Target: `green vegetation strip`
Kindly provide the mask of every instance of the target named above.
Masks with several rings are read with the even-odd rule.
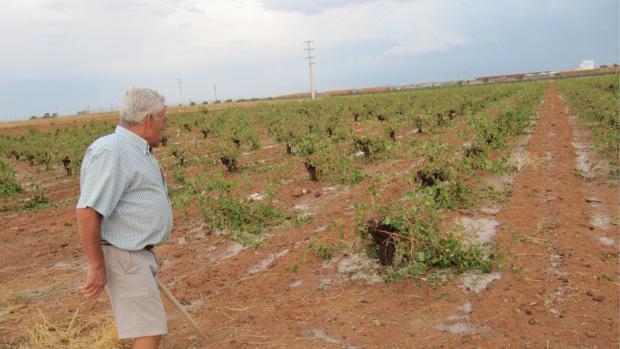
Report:
[[[619,157],[620,131],[620,94],[619,87],[620,75],[613,75],[561,80],[557,84],[561,92],[565,97],[571,111],[583,121],[588,129],[592,132],[592,139],[600,155],[609,161],[612,167],[609,174],[616,179],[620,178],[620,161]]]

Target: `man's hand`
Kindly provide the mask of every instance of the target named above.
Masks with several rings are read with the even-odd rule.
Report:
[[[80,239],[84,248],[84,251],[89,267],[85,284],[79,287],[80,292],[88,298],[96,299],[104,289],[107,282],[105,263],[101,243],[101,236],[100,232],[102,216],[95,210],[91,208],[78,208],[76,211]]]
[[[89,267],[87,274],[87,279],[84,285],[79,287],[81,293],[87,298],[96,299],[103,291],[107,282],[105,266],[101,267]]]

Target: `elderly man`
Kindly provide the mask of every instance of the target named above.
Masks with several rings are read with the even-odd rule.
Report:
[[[143,88],[132,88],[126,92],[120,112],[121,121],[112,134],[99,138],[88,147],[82,163],[80,178],[80,196],[76,210],[79,234],[88,264],[86,283],[80,287],[81,294],[89,298],[97,298],[105,288],[109,295],[117,326],[119,338],[134,338],[133,348],[157,348],[162,335],[167,333],[166,314],[158,290],[156,279],[157,263],[153,247],[162,243],[168,238],[172,225],[172,213],[165,178],[151,150],[160,144],[167,120],[164,98],[155,91]]]

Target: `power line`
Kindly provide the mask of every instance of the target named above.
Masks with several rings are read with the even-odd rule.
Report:
[[[214,85],[214,100],[217,100],[217,85]]]
[[[178,78],[177,77],[178,90],[179,88],[180,103],[182,106],[183,102],[182,87],[182,79]]]
[[[304,57],[308,60],[309,73],[310,87],[311,96],[314,101],[315,97],[315,93],[316,95],[314,84],[313,70],[312,65],[315,64],[312,60],[315,57],[311,55],[311,51],[315,49],[310,46],[313,41],[311,40],[307,40],[303,42],[308,46],[303,50],[307,51],[308,56]]]

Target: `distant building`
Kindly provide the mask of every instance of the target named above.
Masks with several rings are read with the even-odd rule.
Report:
[[[594,69],[594,65],[595,61],[593,60],[583,60],[579,66],[578,70],[590,70]]]
[[[476,78],[477,81],[488,82],[496,82],[513,81],[522,80],[525,76],[526,75],[522,73],[520,74],[512,74],[504,75],[490,76],[480,77]]]

